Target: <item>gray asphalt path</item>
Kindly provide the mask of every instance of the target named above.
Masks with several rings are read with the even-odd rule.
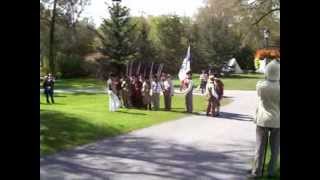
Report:
[[[79,147],[72,150],[45,157],[40,159],[40,175],[42,180],[164,180],[213,180],[217,179],[234,180],[240,180],[245,179],[246,171],[252,166],[250,164],[254,154],[255,134],[255,126],[252,121],[257,99],[255,91],[226,91],[226,97],[235,100],[230,104],[221,108],[221,117],[215,118],[198,115],[194,115],[173,121],[164,123],[123,135]]]

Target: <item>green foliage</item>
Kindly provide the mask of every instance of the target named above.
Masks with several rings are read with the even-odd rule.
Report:
[[[135,45],[137,51],[135,55],[135,60],[142,62],[152,62],[157,61],[156,58],[157,53],[156,50],[154,43],[152,41],[149,36],[150,32],[150,26],[145,18],[141,17],[142,18],[136,18],[135,17],[134,22],[137,26],[136,30],[137,38]]]
[[[256,59],[254,60],[255,64],[255,68],[258,69],[260,68],[260,59]]]
[[[75,59],[74,57],[78,57],[76,59],[80,59],[88,53],[94,51],[93,43],[96,36],[95,32],[91,31],[88,27],[92,28],[93,24],[86,19],[79,21],[77,17],[81,11],[75,12],[71,12],[69,8],[77,9],[81,10],[88,4],[89,0],[77,0],[73,4],[64,0],[59,2],[56,12],[56,16],[53,49],[55,56],[54,62],[55,66],[63,69],[67,69],[63,67],[76,66],[71,64],[75,64],[75,62],[65,62],[69,59]],[[42,0],[40,3],[40,44],[41,54],[43,58],[45,68],[49,67],[48,66],[49,48],[49,35],[51,19],[52,10],[48,8],[48,4],[50,0]],[[73,70],[66,68],[70,71],[78,71],[78,69]],[[66,74],[66,71],[63,71],[62,74]],[[69,13],[75,13],[74,16]],[[83,74],[81,73],[73,73],[76,74]]]
[[[242,48],[236,53],[235,57],[237,61],[238,62],[240,67],[245,70],[253,70],[255,69],[254,58],[254,52],[250,47],[246,46]]]
[[[136,49],[134,44],[135,42],[135,26],[137,25],[131,23],[131,19],[129,14],[129,10],[127,7],[123,6],[118,2],[114,3],[111,4],[113,5],[108,7],[110,18],[108,19],[104,19],[103,23],[101,26],[101,31],[102,33],[100,37],[101,38],[102,46],[101,52],[108,57],[108,61],[112,63],[117,67],[118,71],[121,71],[123,69],[123,65],[127,63],[132,57],[136,53]]]
[[[156,30],[159,41],[158,48],[160,54],[159,54],[161,61],[161,62],[165,64],[165,71],[172,73],[177,73],[181,65],[182,60],[185,56],[188,45],[184,39],[185,37],[185,27],[180,17],[175,15],[170,15],[166,16],[160,16],[156,25]]]
[[[72,55],[58,54],[57,59],[57,68],[61,74],[61,77],[64,78],[68,78],[79,77],[87,75],[82,67],[83,61],[83,60],[80,56],[76,55]]]

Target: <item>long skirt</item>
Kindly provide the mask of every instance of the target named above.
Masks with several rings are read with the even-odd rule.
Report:
[[[109,111],[112,112],[113,112],[119,109],[121,105],[121,103],[117,95],[112,92],[109,92]]]

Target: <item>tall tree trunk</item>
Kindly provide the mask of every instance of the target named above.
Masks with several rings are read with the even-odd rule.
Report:
[[[55,71],[55,66],[54,57],[55,59],[54,50],[54,40],[55,24],[56,12],[56,8],[57,0],[54,0],[54,2],[51,21],[50,35],[49,44],[49,68],[52,74],[53,73],[54,75]]]

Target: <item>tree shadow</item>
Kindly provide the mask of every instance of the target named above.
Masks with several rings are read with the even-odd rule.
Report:
[[[233,79],[262,79],[260,77],[256,77],[248,75],[242,74],[244,75],[233,75],[225,76],[222,78]]]
[[[40,150],[41,154],[49,154],[64,149],[68,149],[78,145],[84,144],[92,141],[93,140],[97,140],[107,136],[111,136],[116,135],[121,132],[116,128],[104,125],[99,125],[95,124],[83,119],[79,118],[77,115],[62,113],[58,111],[48,110],[40,110]]]
[[[143,113],[133,112],[126,111],[122,111],[120,110],[115,112],[120,113],[122,113],[136,115],[141,115],[145,116],[147,114]]]
[[[220,115],[215,118],[222,118],[231,120],[246,121],[253,121],[253,117],[249,115],[245,114],[241,114],[226,112],[220,112]]]
[[[230,146],[231,151],[210,151],[196,147],[191,146],[184,144],[178,144],[172,141],[143,137],[131,134],[127,134],[82,147],[74,150],[61,153],[57,156],[49,156],[41,159],[40,164],[40,173],[42,177],[61,178],[63,179],[65,175],[79,175],[79,177],[88,177],[88,179],[105,179],[117,175],[121,177],[129,176],[132,178],[136,176],[140,179],[151,179],[149,177],[164,179],[190,180],[199,179],[222,179],[221,177],[225,177],[224,179],[240,179],[246,175],[246,171],[249,167],[249,163],[251,148],[237,150],[236,145],[233,147]],[[249,159],[245,163],[242,158]]]
[[[58,98],[63,97],[67,97],[67,96],[59,94],[59,92],[57,95],[57,93],[53,96],[56,97],[60,97]]]

